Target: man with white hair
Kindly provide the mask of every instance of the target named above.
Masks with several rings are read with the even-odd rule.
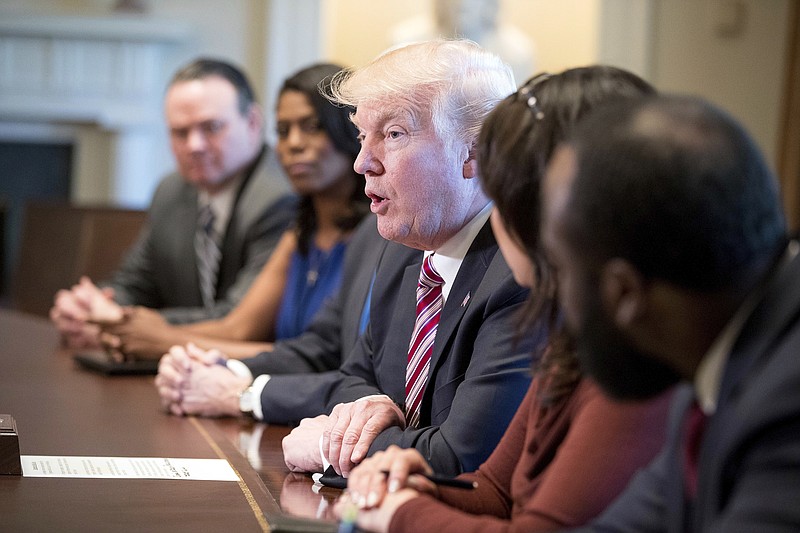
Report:
[[[546,326],[532,328],[520,337],[515,316],[526,300],[527,291],[517,285],[498,248],[488,220],[492,206],[479,184],[475,144],[483,119],[500,100],[516,90],[510,68],[497,57],[471,42],[438,40],[393,49],[334,83],[332,100],[355,107],[354,119],[362,146],[354,168],[366,177],[366,190],[382,236],[390,241],[377,267],[371,302],[369,326],[327,392],[331,414],[305,419],[283,442],[285,461],[293,471],[321,471],[327,461],[342,476],[368,455],[392,444],[420,449],[436,471],[453,474],[476,468],[496,446],[530,383],[530,356],[546,337]],[[415,249],[411,266],[406,266],[409,248]]]

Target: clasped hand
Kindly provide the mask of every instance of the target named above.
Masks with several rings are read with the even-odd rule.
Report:
[[[78,283],[68,290],[60,290],[56,295],[54,304],[50,311],[50,317],[61,334],[64,344],[70,348],[96,348],[100,346],[100,328],[92,322],[97,319],[111,322],[120,320],[122,315],[121,307],[113,301],[113,290],[109,288],[99,288],[87,277],[82,277]]]
[[[340,475],[347,477],[352,469],[366,457],[370,446],[377,436],[386,429],[393,426],[405,427],[405,419],[402,412],[387,396],[377,395],[363,398],[354,402],[339,404],[335,406],[330,416],[322,415],[312,419],[305,419],[283,440],[284,458],[287,465],[292,471],[303,471],[318,472],[322,470],[322,455]]]
[[[178,330],[167,322],[160,313],[152,309],[139,306],[124,308],[120,319],[114,320],[93,319],[92,322],[102,329],[100,341],[107,350],[117,350],[127,358],[146,359],[156,359],[162,355],[169,345],[174,343]]]
[[[340,519],[350,506],[358,509],[357,522],[360,527],[370,531],[382,532],[387,530],[395,511],[404,503],[422,492],[437,496],[438,492],[437,487],[424,477],[415,474],[432,473],[432,469],[421,454],[416,449],[402,449],[396,446],[390,446],[386,451],[378,452],[371,457],[365,460],[350,473],[347,490],[335,505],[334,512]]]
[[[158,374],[155,379],[162,406],[169,412],[176,415],[222,416],[228,415],[239,416],[238,395],[250,384],[246,378],[238,377],[225,366],[216,364],[224,354],[216,350],[203,350],[190,343],[186,347],[174,346],[160,360]]]

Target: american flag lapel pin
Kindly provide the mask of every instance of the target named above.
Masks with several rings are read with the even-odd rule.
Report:
[[[469,301],[471,296],[471,292],[468,292],[465,297],[461,304],[461,308],[466,307]]]

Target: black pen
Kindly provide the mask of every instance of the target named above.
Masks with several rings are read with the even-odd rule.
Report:
[[[477,482],[459,479],[439,474],[414,473],[410,475],[418,475],[427,479],[437,485],[455,488],[470,490],[476,489],[478,485]],[[390,472],[385,470],[381,472],[388,476]]]

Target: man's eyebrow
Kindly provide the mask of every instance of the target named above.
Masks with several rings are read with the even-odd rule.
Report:
[[[399,119],[406,120],[412,125],[416,125],[417,121],[414,116],[409,110],[395,107],[394,109],[382,109],[374,112],[371,121],[381,126],[390,121]],[[352,113],[349,118],[358,129],[362,129],[358,122],[356,113]]]

